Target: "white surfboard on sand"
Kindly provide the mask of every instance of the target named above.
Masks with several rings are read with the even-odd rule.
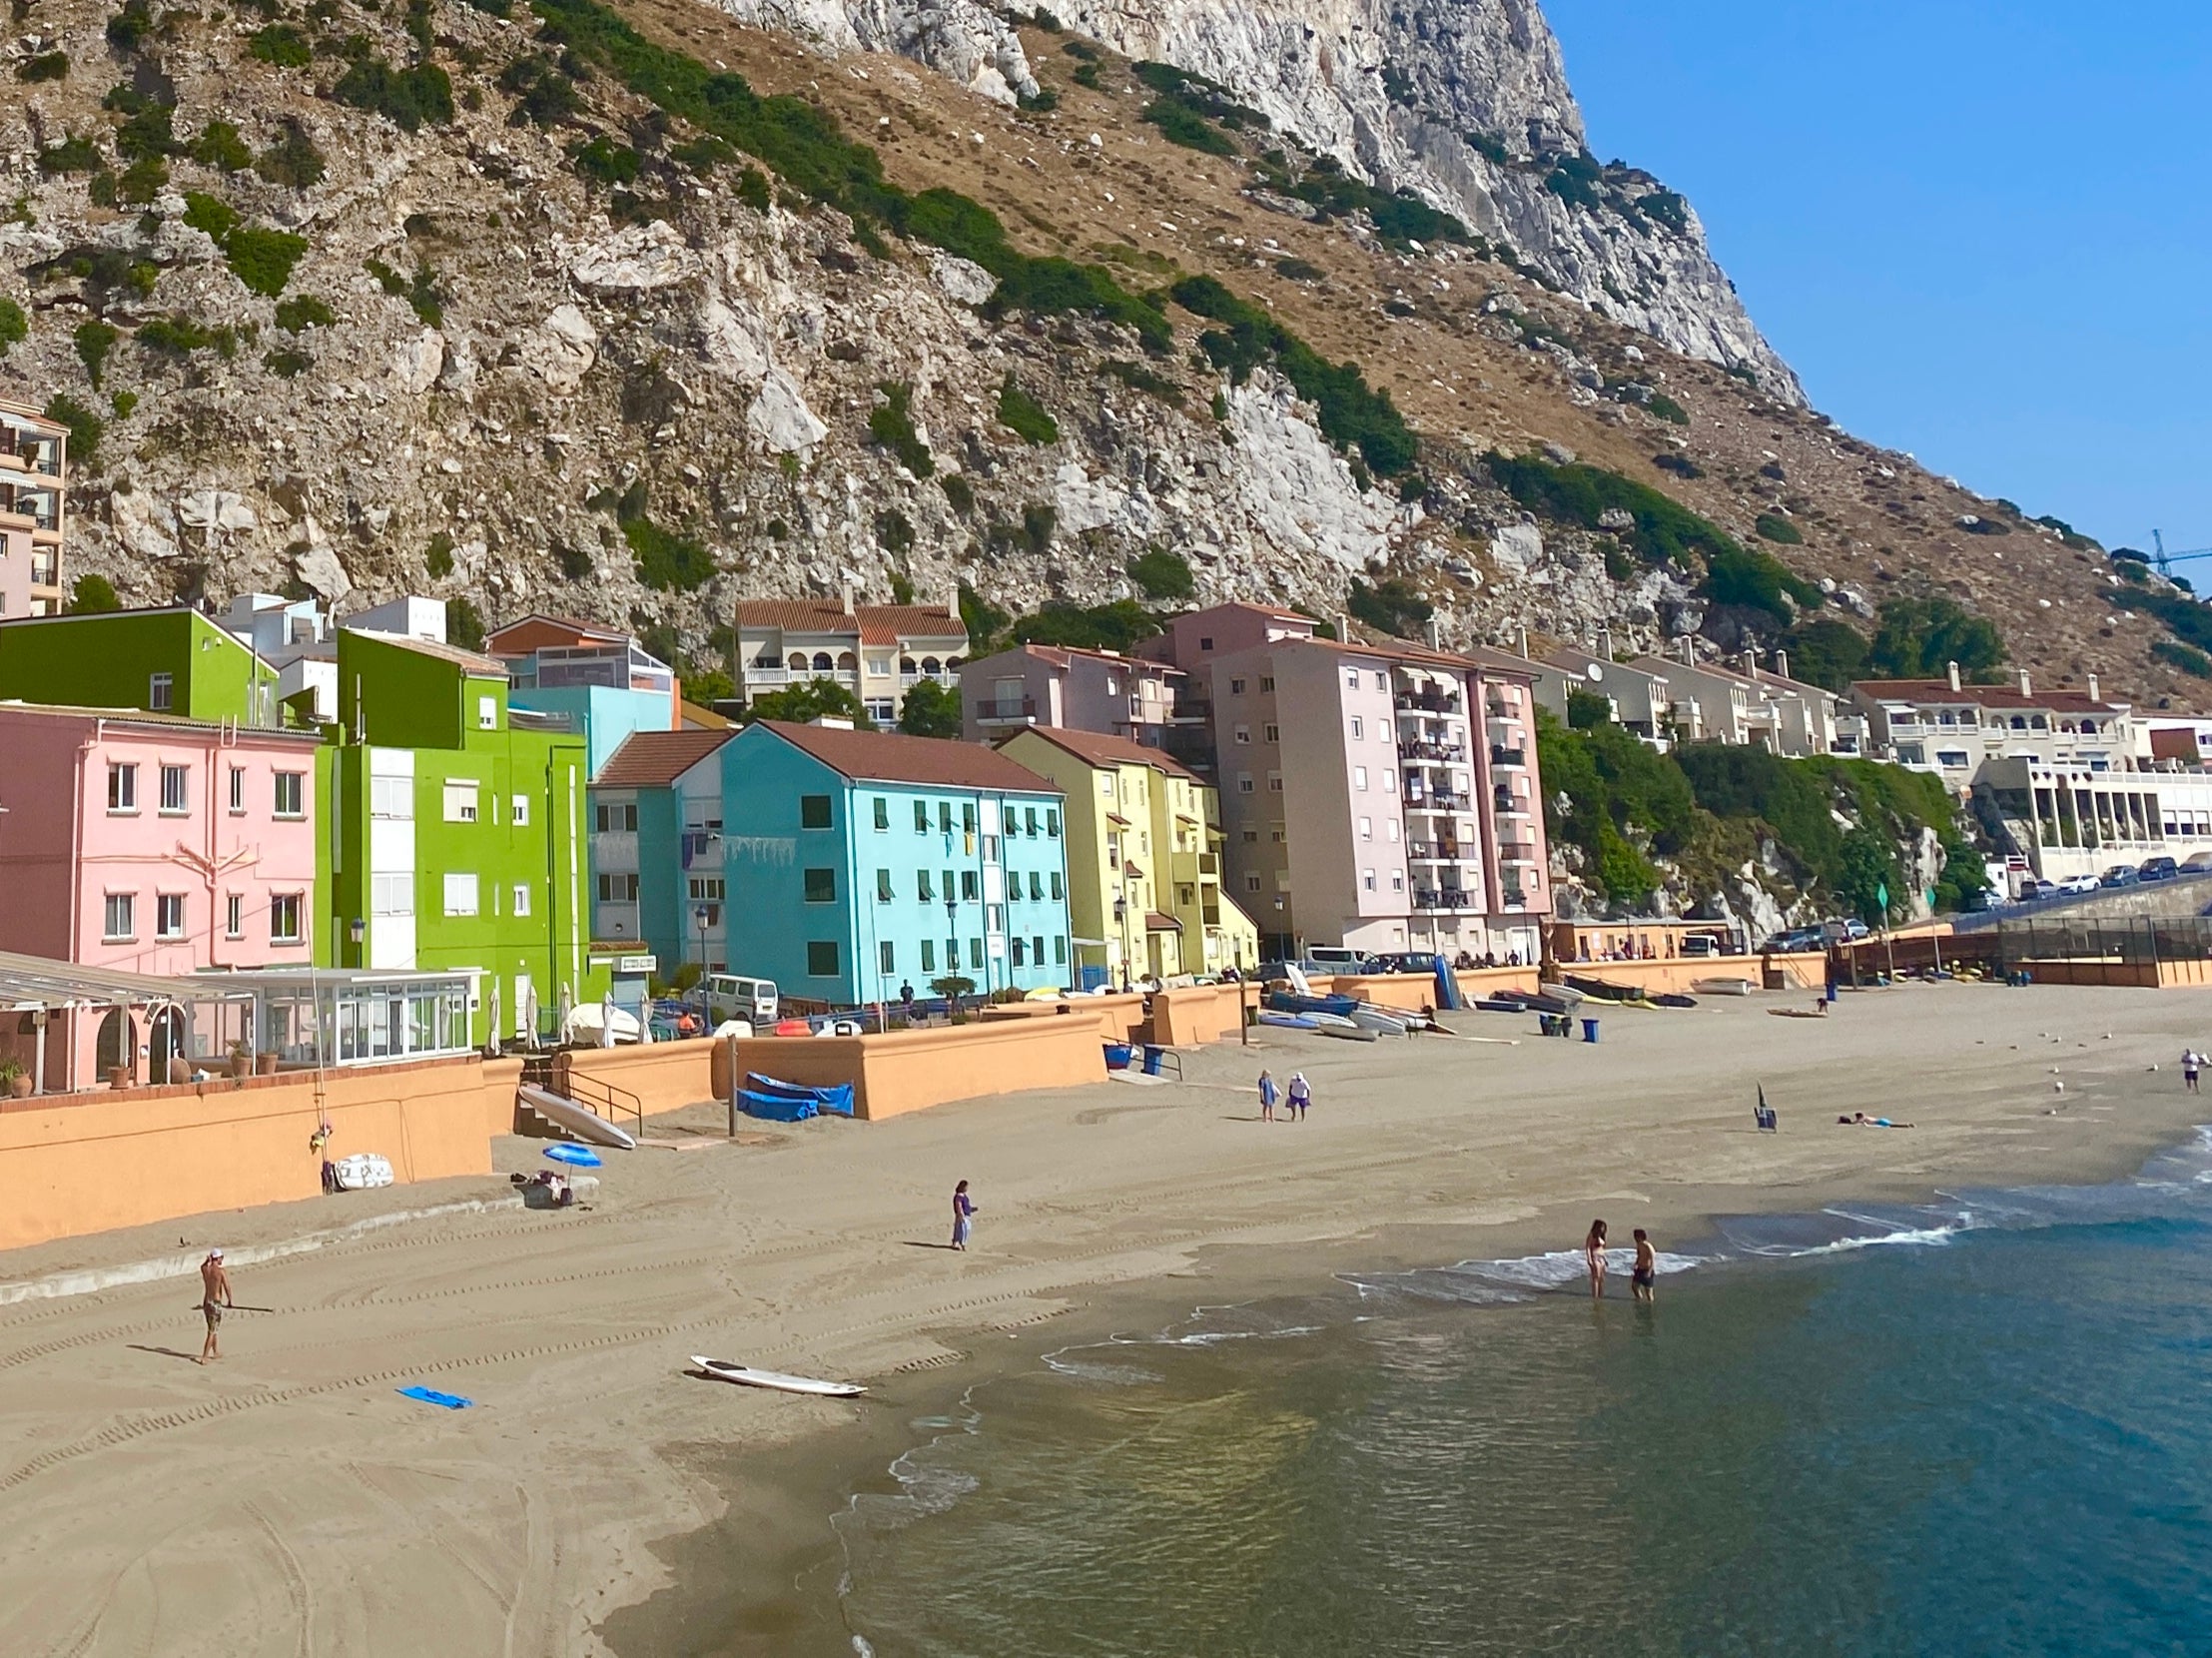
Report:
[[[745,1385],[802,1394],[836,1397],[854,1397],[864,1393],[867,1388],[859,1384],[812,1378],[752,1368],[734,1362],[692,1354],[692,1362],[701,1371],[714,1379]]]

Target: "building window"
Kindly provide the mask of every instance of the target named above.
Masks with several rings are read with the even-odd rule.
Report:
[[[531,913],[531,897],[530,888],[527,884],[517,883],[512,886],[511,894],[512,902],[511,915],[518,918],[528,918]]]
[[[477,717],[479,730],[492,730],[497,728],[497,700],[495,696],[485,695],[477,697]]]
[[[966,902],[976,902],[980,896],[978,871],[964,870],[961,874],[961,899]]]
[[[1385,819],[1386,840],[1391,843],[1396,843],[1399,839],[1399,826],[1397,819]]]
[[[1060,813],[1057,808],[1048,807],[1046,813],[1047,834],[1049,838],[1058,838],[1061,832]]]
[[[107,809],[112,813],[133,813],[137,811],[136,794],[137,765],[127,763],[111,763],[108,768],[108,792]]]
[[[299,894],[279,894],[271,898],[271,943],[276,944],[297,944],[303,941],[302,926],[303,897]]]
[[[1361,883],[1363,890],[1374,893],[1377,889],[1376,872],[1372,869],[1363,869],[1361,877]]]
[[[103,930],[103,939],[108,942],[121,942],[135,939],[135,894],[111,894],[105,896]]]
[[[1394,768],[1383,768],[1381,774],[1382,788],[1384,793],[1396,793],[1396,780]]]
[[[927,835],[930,831],[929,803],[922,800],[915,800],[914,806],[915,829],[918,834]]]
[[[1367,769],[1363,766],[1355,766],[1353,770],[1353,781],[1355,789],[1363,791],[1368,788],[1368,776]]]
[[[1354,715],[1349,718],[1350,736],[1352,740],[1364,740],[1364,722],[1362,717]]]
[[[811,904],[828,904],[836,902],[836,872],[834,868],[808,868],[803,871],[804,902]]]
[[[1283,791],[1283,779],[1281,771],[1269,771],[1268,776],[1268,787],[1270,792],[1279,793]]]
[[[945,950],[945,967],[948,974],[956,973],[960,966],[960,947],[958,938],[947,938]]]
[[[1385,692],[1388,688],[1388,679],[1385,671],[1374,671],[1374,689],[1378,692]]]
[[[473,780],[456,781],[448,780],[442,786],[443,820],[452,823],[475,823],[478,819],[478,784]]]
[[[1286,839],[1286,830],[1284,825],[1278,824],[1271,826],[1270,843],[1279,845],[1284,843]]]
[[[1018,934],[1011,941],[1011,959],[1013,967],[1018,969],[1026,966],[1026,940]]]
[[[1229,682],[1229,689],[1231,694],[1240,696],[1245,693],[1246,685],[1245,679],[1241,677],[1232,677]]]
[[[511,796],[511,823],[517,827],[527,827],[530,820],[529,813],[530,807],[529,796],[521,794]]]
[[[1346,688],[1356,692],[1360,687],[1359,671],[1355,668],[1344,669]]]
[[[166,815],[180,815],[189,811],[188,768],[182,765],[163,764],[160,768],[160,812]]]
[[[1950,768],[1963,768],[1969,764],[1969,755],[1963,751],[1937,751],[1936,761],[1939,766]]]
[[[1404,875],[1402,871],[1392,871],[1392,888],[1394,893],[1402,893],[1404,889]]]
[[[1050,897],[1056,902],[1064,899],[1063,877],[1059,871],[1054,871],[1049,875]]]
[[[1198,643],[1200,651],[1211,652],[1214,647],[1214,642],[1211,636],[1200,636]]]
[[[1045,941],[1043,935],[1032,935],[1032,963],[1041,968],[1044,964]]]
[[[810,941],[807,946],[808,973],[811,977],[824,978],[837,978],[840,972],[839,944],[834,941]]]
[[[152,673],[149,679],[148,708],[153,711],[167,711],[173,708],[173,675],[166,672]]]
[[[934,897],[930,872],[925,869],[917,870],[917,893],[918,901],[925,904],[934,903]]]
[[[1272,744],[1280,743],[1279,725],[1271,721],[1263,725],[1263,737],[1266,742]]]
[[[1262,889],[1261,877],[1255,873],[1247,873],[1244,878],[1246,891],[1250,893],[1259,893]]]
[[[1043,877],[1041,873],[1033,870],[1028,874],[1029,890],[1029,896],[1032,901],[1042,901],[1044,896]]]
[[[869,698],[864,704],[868,717],[878,725],[887,728],[894,725],[897,717],[893,699],[887,698]]]
[[[951,802],[942,800],[939,804],[939,831],[948,836],[953,832],[953,810]]]
[[[442,911],[446,917],[475,917],[479,911],[478,877],[472,873],[448,873],[442,876]]]
[[[245,799],[245,787],[246,773],[245,768],[233,766],[228,771],[228,809],[233,815],[243,814],[246,808]]]
[[[889,803],[886,797],[878,796],[873,798],[873,827],[880,832],[887,832],[889,828]]]
[[[1372,822],[1371,818],[1361,817],[1357,820],[1359,837],[1363,841],[1371,841],[1373,837]]]
[[[825,795],[804,795],[800,797],[800,821],[802,829],[829,829],[832,825],[831,796]]]
[[[965,801],[961,807],[962,829],[965,834],[974,835],[978,829],[977,806],[974,801]]]
[[[601,873],[596,876],[598,902],[629,904],[638,901],[639,877],[636,873]]]
[[[1246,844],[1256,844],[1258,839],[1258,831],[1254,828],[1244,828],[1240,832],[1242,842]]]
[[[1258,688],[1261,694],[1273,693],[1275,687],[1275,681],[1272,675],[1262,675],[1259,680]]]
[[[1054,938],[1054,960],[1056,965],[1065,965],[1067,960],[1067,939],[1065,935],[1061,935]]]
[[[372,874],[370,881],[370,914],[375,917],[411,917],[413,913],[413,877],[411,872]]]
[[[1006,929],[1004,904],[989,904],[987,908],[986,922],[988,931],[993,934],[1003,934]]]
[[[1254,793],[1254,783],[1252,774],[1240,771],[1237,775],[1236,787],[1239,794],[1248,795]]]
[[[879,868],[876,877],[876,900],[881,903],[891,903],[894,897],[893,872],[887,868]]]
[[[1037,809],[1033,806],[1024,808],[1025,835],[1030,838],[1035,838],[1039,831],[1039,825]]]
[[[982,839],[982,860],[988,865],[995,865],[1000,861],[999,850],[1000,843],[998,835],[984,835]]]
[[[895,945],[893,941],[886,940],[879,943],[879,960],[880,972],[887,977],[897,972],[895,962]]]
[[[299,818],[305,815],[304,795],[304,772],[276,772],[274,776],[274,812],[278,818]]]
[[[1248,745],[1251,741],[1249,726],[1241,723],[1234,726],[1233,731],[1233,743],[1240,745]]]
[[[637,807],[634,803],[599,803],[594,806],[594,821],[596,830],[601,833],[618,832],[635,832],[637,825]]]
[[[980,937],[970,937],[969,945],[970,968],[976,970],[981,970],[984,964],[984,940]]]
[[[926,975],[935,972],[935,940],[925,938],[919,942],[920,961],[921,971]]]
[[[226,937],[235,940],[244,937],[244,924],[243,917],[244,903],[243,896],[235,893],[226,896]]]
[[[168,940],[182,939],[185,934],[185,896],[180,894],[159,894],[157,898],[157,938]]]
[[[412,820],[412,779],[408,777],[371,776],[369,783],[370,813],[373,819]]]

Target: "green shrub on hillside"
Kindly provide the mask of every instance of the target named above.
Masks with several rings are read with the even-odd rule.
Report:
[[[1789,519],[1773,513],[1762,513],[1757,518],[1755,524],[1756,533],[1762,538],[1778,544],[1796,545],[1803,543],[1803,535]]]
[[[326,159],[296,119],[287,118],[279,138],[266,147],[254,163],[254,172],[269,182],[295,189],[307,189],[321,182],[327,174]]]
[[[397,70],[373,54],[361,56],[331,90],[331,95],[341,102],[383,117],[410,134],[425,124],[440,125],[451,123],[454,113],[450,80],[445,70],[431,62]]]
[[[300,334],[312,327],[328,328],[336,325],[336,318],[327,304],[314,296],[296,296],[280,303],[275,309],[274,321],[277,327],[289,333]]]
[[[1184,556],[1162,547],[1151,546],[1129,562],[1126,570],[1144,596],[1155,601],[1179,601],[1196,597],[1196,580]]]
[[[45,417],[66,426],[70,434],[68,457],[73,466],[89,467],[97,456],[100,442],[105,430],[105,423],[100,416],[65,394],[58,394],[50,399],[44,410]]]
[[[1013,642],[1060,645],[1126,652],[1139,640],[1156,635],[1162,630],[1156,617],[1132,600],[1125,599],[1093,606],[1082,606],[1062,601],[1049,602],[1034,614],[1014,620],[1008,629]]]
[[[905,468],[917,479],[926,479],[935,472],[934,456],[919,435],[911,414],[912,383],[883,383],[878,387],[887,402],[871,411],[868,422],[869,432],[876,441],[891,449]]]
[[[65,52],[53,51],[25,59],[18,66],[16,73],[19,80],[27,83],[57,82],[67,78],[71,64]]]
[[[297,26],[286,23],[276,23],[263,28],[249,37],[248,49],[251,56],[262,62],[283,68],[308,68],[313,60],[312,46],[306,34]]]
[[[0,358],[4,358],[11,347],[22,342],[28,335],[28,319],[20,304],[11,298],[0,296]]]
[[[2007,658],[2005,646],[1993,623],[1970,613],[1948,597],[1895,598],[1881,605],[1866,664],[1870,678],[1941,678],[1949,662],[1956,661],[1967,680],[1987,681]]]
[[[997,407],[998,419],[1031,444],[1049,445],[1059,441],[1059,426],[1052,414],[1024,391],[1011,371],[1003,379]]]
[[[1169,143],[1204,153],[1223,156],[1234,154],[1236,148],[1232,140],[1198,112],[1179,99],[1160,97],[1148,101],[1139,113],[1141,119],[1159,130]]]
[[[1800,578],[1767,553],[1733,544],[1709,554],[1705,591],[1716,603],[1760,609],[1781,623],[1795,619],[1796,607],[1816,608],[1824,598],[1817,586]]]
[[[120,331],[104,321],[93,319],[80,324],[75,331],[73,338],[76,351],[88,374],[91,384],[95,391],[103,390],[105,362],[120,337]]]
[[[88,138],[69,136],[61,143],[39,150],[37,160],[40,173],[48,175],[58,175],[93,172],[101,166],[102,158],[96,145]]]
[[[2212,657],[2202,650],[2170,639],[2158,639],[2150,645],[2150,655],[2196,677],[2212,679]]]
[[[1644,407],[1656,417],[1673,424],[1687,426],[1691,424],[1691,418],[1686,409],[1678,402],[1666,394],[1654,392]]]
[[[1386,633],[1402,638],[1414,638],[1433,613],[1433,605],[1410,583],[1399,577],[1384,577],[1371,587],[1355,577],[1350,584],[1346,607],[1351,615]]]
[[[252,226],[239,226],[223,243],[226,261],[235,276],[253,293],[273,299],[283,292],[295,267],[309,248],[306,239],[290,233]]]
[[[716,574],[716,564],[707,549],[697,542],[664,529],[641,512],[621,522],[622,533],[633,554],[641,583],[656,590],[692,591],[706,584]]]

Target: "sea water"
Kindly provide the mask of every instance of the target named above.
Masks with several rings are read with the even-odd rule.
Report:
[[[979,1385],[956,1413],[919,1422],[893,1493],[859,1497],[843,1517],[843,1615],[857,1652],[892,1658],[987,1654],[2113,1654],[2212,1652],[2212,1141],[2156,1160],[2137,1180],[2106,1188],[1959,1193],[1913,1210],[1843,1206],[1814,1215],[1721,1221],[1713,1239],[1668,1256],[1654,1307],[1632,1304],[1623,1272],[1592,1305],[1574,1252],[1356,1279],[1296,1302],[1198,1310],[1185,1324],[1057,1353],[1041,1368]]]

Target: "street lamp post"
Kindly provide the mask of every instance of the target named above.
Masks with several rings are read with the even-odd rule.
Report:
[[[947,915],[947,935],[948,957],[946,964],[946,972],[948,979],[958,978],[960,964],[958,954],[957,919],[957,902],[956,889],[948,885],[944,901]],[[949,1014],[957,1010],[958,1000],[957,993],[950,993],[949,998]]]

